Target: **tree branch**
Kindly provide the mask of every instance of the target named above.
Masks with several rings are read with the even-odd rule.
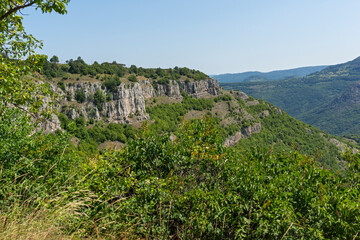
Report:
[[[29,2],[28,4],[20,5],[13,8],[10,8],[4,15],[0,16],[0,21],[2,21],[11,14],[18,11],[19,10],[20,10],[24,8],[29,7],[35,4],[35,2]]]

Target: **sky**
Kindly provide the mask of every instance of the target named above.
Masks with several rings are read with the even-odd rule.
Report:
[[[61,62],[81,56],[87,63],[111,61],[149,68],[167,68],[177,66],[200,70],[208,74],[234,73],[249,71],[268,71],[295,68],[296,67],[339,64],[360,56],[360,0],[209,0],[71,0],[68,6],[68,15],[44,14],[34,9],[23,10],[25,30],[44,42],[44,47],[37,52],[50,56],[57,55]]]

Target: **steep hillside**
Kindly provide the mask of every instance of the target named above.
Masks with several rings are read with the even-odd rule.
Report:
[[[100,149],[111,145],[119,147],[135,136],[141,126],[147,125],[148,130],[154,134],[176,132],[181,122],[202,118],[208,116],[216,119],[217,124],[222,128],[223,145],[245,153],[253,147],[268,149],[272,148],[275,152],[298,150],[302,153],[312,155],[319,155],[318,160],[323,167],[339,170],[343,168],[342,164],[338,161],[342,152],[348,148],[346,144],[335,138],[308,125],[294,119],[276,107],[266,102],[252,98],[242,92],[221,90],[216,80],[206,77],[200,80],[184,76],[181,70],[160,70],[167,74],[171,72],[179,72],[178,79],[168,79],[164,81],[158,76],[150,78],[141,73],[129,73],[129,69],[125,68],[122,77],[108,73],[104,73],[92,76],[65,71],[66,76],[53,78],[48,80],[59,95],[58,107],[60,123],[55,124],[56,128],[50,130],[55,131],[59,126],[74,136],[73,142],[82,151],[94,153]],[[64,69],[67,67],[55,65]]]
[[[303,67],[285,70],[280,70],[268,72],[261,72],[255,71],[239,73],[227,74],[212,75],[211,77],[215,78],[217,80],[221,83],[247,82],[267,81],[276,80],[280,80],[285,78],[294,77],[302,77],[318,71],[321,71],[328,66],[319,66]]]
[[[66,65],[54,65],[65,69],[65,76],[47,79],[59,96],[58,106],[62,130],[55,130],[55,134],[48,134],[34,130],[29,116],[18,108],[5,108],[0,117],[0,159],[2,163],[0,200],[1,218],[0,239],[38,239],[40,235],[47,239],[242,239],[280,239],[285,237],[293,239],[352,239],[358,235],[360,214],[359,199],[359,170],[360,156],[349,153],[340,154],[348,149],[348,144],[311,126],[298,121],[276,107],[262,100],[257,100],[240,91],[225,91],[220,89],[216,81],[207,77],[195,80],[202,73],[177,69],[159,70],[151,78],[143,75],[154,70],[145,69],[137,73],[130,73],[126,67],[120,76],[107,72],[96,75],[69,73]],[[121,68],[113,63],[102,67]],[[172,79],[165,79],[157,74],[170,75]],[[81,71],[94,70],[85,66]],[[115,147],[122,150],[114,151]]]
[[[334,121],[330,119],[332,115],[324,113],[334,104],[343,96],[343,98],[348,94],[345,92],[360,81],[360,58],[357,58],[352,61],[342,64],[327,67],[320,72],[314,73],[302,78],[291,78],[278,81],[267,82],[220,84],[226,89],[235,89],[243,91],[252,96],[266,100],[283,109],[296,118],[302,120],[319,128],[328,131],[333,134],[341,135],[351,131],[352,125],[343,121],[349,120],[354,123],[358,118],[356,108],[349,110],[353,104],[342,103],[342,108],[348,109],[348,112],[342,111],[337,113],[338,120]],[[326,116],[322,116],[323,112]]]
[[[351,134],[360,135],[360,128],[359,124],[360,120],[360,83],[356,83],[350,87],[341,95],[329,103],[321,107],[315,109],[309,112],[304,116],[304,120],[310,124],[317,126],[325,131],[330,132],[336,135],[347,135]]]

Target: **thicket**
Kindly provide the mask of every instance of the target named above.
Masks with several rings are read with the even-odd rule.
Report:
[[[223,149],[218,126],[210,119],[195,120],[184,124],[175,132],[176,138],[172,138],[168,135],[152,135],[145,131],[132,140],[121,151],[111,151],[90,158],[81,156],[66,142],[67,136],[59,132],[55,134],[33,133],[28,118],[12,109],[0,118],[0,133],[2,171],[0,177],[0,217],[3,221],[0,230],[0,238],[22,237],[30,230],[47,228],[46,234],[50,237],[117,239],[121,238],[136,239],[278,239],[355,239],[360,229],[359,175],[360,155],[345,154],[344,159],[349,163],[349,173],[341,177],[329,171],[319,168],[313,158],[299,154],[297,150],[275,154],[266,150],[251,150],[246,154],[240,154],[230,149]]]
[[[117,87],[121,84],[121,81],[119,77],[115,75],[116,76],[106,78],[104,84],[104,85],[108,91],[111,91],[109,92],[113,93],[117,91]]]
[[[205,99],[201,98],[199,99],[193,98],[189,96],[185,96],[181,103],[166,104],[162,104],[152,107],[148,107],[146,110],[149,114],[151,118],[156,121],[150,125],[150,128],[153,133],[172,132],[176,131],[180,122],[182,121],[185,114],[190,110],[196,110],[200,111],[205,110],[211,110],[214,105],[214,99]]]
[[[58,116],[61,124],[62,129],[66,130],[67,133],[78,138],[80,141],[78,147],[79,150],[85,153],[90,154],[98,153],[98,145],[104,142],[109,141],[118,141],[124,143],[135,137],[137,131],[132,125],[128,124],[122,124],[114,123],[106,124],[102,122],[96,122],[95,124],[93,120],[87,123],[82,116],[73,120],[68,119],[64,113],[60,113]],[[92,125],[88,125],[92,122]]]
[[[73,74],[88,75],[94,77],[102,74],[113,75],[118,77],[122,77],[126,74],[130,74],[130,76],[135,76],[129,78],[130,81],[135,82],[137,81],[136,76],[143,76],[147,78],[155,80],[162,84],[171,80],[177,80],[182,77],[193,79],[196,81],[203,80],[209,78],[209,76],[197,70],[190,69],[185,67],[183,68],[176,67],[172,69],[151,68],[147,68],[137,67],[133,65],[127,68],[123,65],[116,62],[115,61],[111,63],[105,62],[100,64],[97,62],[92,63],[94,64],[88,65],[80,56],[76,60],[70,59],[64,64],[54,63],[46,61],[43,68],[42,73],[50,79],[52,78],[59,77],[63,78],[69,73]]]
[[[246,106],[246,110],[254,116],[256,116],[265,110],[269,110],[269,116],[261,118],[262,129],[260,133],[253,134],[250,138],[245,141],[240,141],[235,147],[243,152],[254,146],[262,148],[267,148],[268,146],[272,146],[275,152],[283,151],[288,152],[293,148],[295,148],[303,154],[307,154],[316,158],[320,165],[328,169],[332,169],[334,171],[342,171],[344,167],[339,162],[339,149],[329,141],[334,137],[311,126],[293,118],[284,112],[279,113],[277,109],[272,107],[265,103],[259,103],[258,105],[250,106]]]

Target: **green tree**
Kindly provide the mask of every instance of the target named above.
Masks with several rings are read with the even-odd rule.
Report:
[[[128,80],[132,82],[138,82],[138,81],[135,75],[129,75]]]
[[[103,103],[105,103],[106,99],[106,97],[102,92],[100,89],[97,89],[94,95],[94,103],[100,112],[101,110],[102,112],[103,107]]]
[[[59,59],[55,54],[51,59],[50,57],[50,62],[53,63],[59,63]]]
[[[84,102],[86,97],[84,91],[82,90],[76,90],[75,94],[75,98],[77,102],[82,103]]]
[[[42,47],[42,43],[33,36],[25,31],[23,24],[23,17],[18,14],[20,10],[32,6],[40,10],[44,13],[56,12],[62,15],[66,13],[66,6],[70,0],[2,0],[0,3],[0,90],[0,115],[9,104],[22,108],[19,106],[27,106],[27,112],[36,113],[43,105],[44,95],[51,96],[50,91],[48,86],[44,84],[36,84],[29,76],[33,73],[40,70],[47,56],[37,54],[35,50]]]

